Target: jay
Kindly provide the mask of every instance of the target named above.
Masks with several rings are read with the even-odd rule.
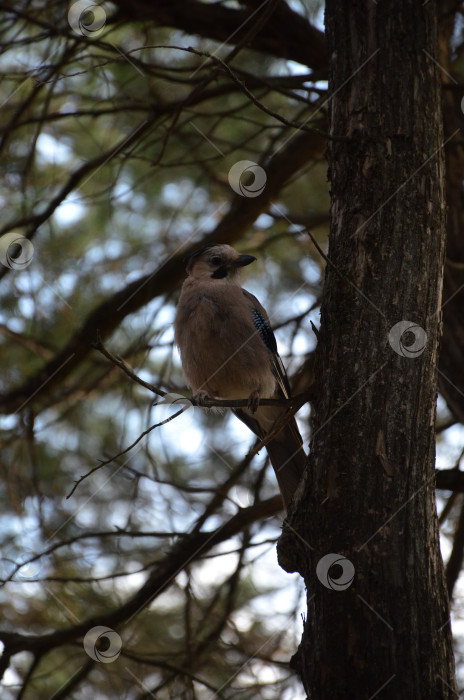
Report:
[[[187,276],[183,284],[175,318],[175,342],[179,348],[184,376],[195,398],[248,399],[248,407],[232,410],[261,440],[265,438],[284,417],[285,406],[259,406],[259,398],[290,398],[289,384],[267,313],[255,296],[240,286],[240,269],[256,260],[253,256],[240,254],[230,245],[214,245],[203,247],[190,257],[186,268]],[[267,444],[266,448],[276,475],[286,510],[305,469],[306,457],[302,447],[302,439],[293,416]]]

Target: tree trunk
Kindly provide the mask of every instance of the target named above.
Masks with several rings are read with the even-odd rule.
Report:
[[[308,610],[302,641],[294,661],[310,700],[431,699],[456,698],[448,602],[439,545],[434,492],[434,431],[438,348],[441,326],[441,296],[445,233],[445,212],[443,186],[443,147],[437,54],[436,3],[405,0],[383,3],[373,0],[327,1],[326,16],[331,89],[330,112],[331,136],[328,153],[331,188],[331,230],[316,363],[316,395],[309,470],[279,544],[279,561],[287,571],[299,571],[306,582]]]

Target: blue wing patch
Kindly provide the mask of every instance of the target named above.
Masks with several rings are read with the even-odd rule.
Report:
[[[272,371],[283,395],[286,399],[290,397],[290,388],[285,369],[277,349],[277,341],[271,328],[265,317],[257,307],[259,303],[255,297],[245,290],[241,290],[250,304],[250,311],[252,315],[253,323],[262,341],[268,350]],[[248,427],[255,432],[254,428],[249,425]]]
[[[268,349],[273,353],[277,353],[277,346],[276,339],[272,330],[261,313],[257,309],[253,308],[251,310],[254,324],[262,340]]]

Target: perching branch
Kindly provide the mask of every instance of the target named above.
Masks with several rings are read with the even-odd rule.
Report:
[[[114,355],[103,345],[98,335],[97,340],[92,346],[97,350],[135,382],[166,400],[159,405],[181,405],[180,410],[162,421],[151,426],[140,434],[129,446],[117,454],[108,459],[103,461],[76,480],[71,490],[65,498],[70,498],[81,483],[95,472],[126,454],[131,450],[145,437],[155,429],[164,425],[173,420],[186,410],[185,401],[192,406],[207,408],[247,408],[249,399],[226,400],[203,398],[193,398],[189,399],[176,394],[165,392],[137,376],[122,358]],[[254,456],[273,439],[303,405],[312,399],[313,395],[311,389],[289,399],[261,399],[258,405],[267,406],[282,406],[288,408],[271,432],[250,451],[249,458]]]
[[[229,209],[211,233],[207,234],[200,240],[191,240],[180,246],[152,272],[137,279],[118,291],[91,311],[82,325],[59,352],[37,372],[26,380],[22,385],[0,396],[0,412],[5,414],[14,413],[33,398],[36,402],[45,393],[49,393],[57,384],[61,384],[74,368],[80,365],[91,349],[98,331],[103,339],[118,327],[127,316],[135,312],[158,296],[169,293],[179,287],[184,274],[184,258],[200,246],[214,242],[232,244],[246,228],[250,226],[278,195],[284,185],[300,168],[321,152],[326,140],[318,133],[301,133],[290,139],[287,144],[270,159],[265,168],[267,176],[266,187],[260,196],[252,198],[233,196]]]
[[[163,398],[169,397],[168,405],[179,403],[184,399],[194,406],[205,408],[246,408],[248,405],[248,399],[216,399],[191,397],[191,398],[179,396],[170,392],[166,392],[145,381],[136,375],[125,362],[123,359],[114,355],[104,346],[98,336],[96,342],[92,346],[123,371],[135,382]],[[292,410],[292,415],[298,411],[302,406],[313,398],[313,393],[309,390],[289,399],[260,399],[259,405],[266,406],[286,406]],[[181,413],[182,411],[178,413],[166,420],[150,428],[150,430],[156,427],[163,425]],[[280,425],[279,430],[284,427]]]

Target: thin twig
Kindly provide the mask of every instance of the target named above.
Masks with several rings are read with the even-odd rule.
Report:
[[[154,393],[161,397],[165,397],[166,392],[145,381],[136,375],[126,363],[123,359],[114,355],[104,346],[97,331],[97,338],[96,342],[92,344],[92,347],[97,350],[102,354],[116,366],[117,366],[128,376],[135,382],[146,388],[153,393]]]
[[[186,408],[181,408],[177,413],[143,431],[133,443],[116,455],[104,461],[102,461],[95,467],[75,481],[74,485],[69,493],[66,497],[66,500],[70,498],[80,483],[96,471],[114,461],[128,452],[132,449],[149,433],[156,428],[166,424],[181,414]]]

